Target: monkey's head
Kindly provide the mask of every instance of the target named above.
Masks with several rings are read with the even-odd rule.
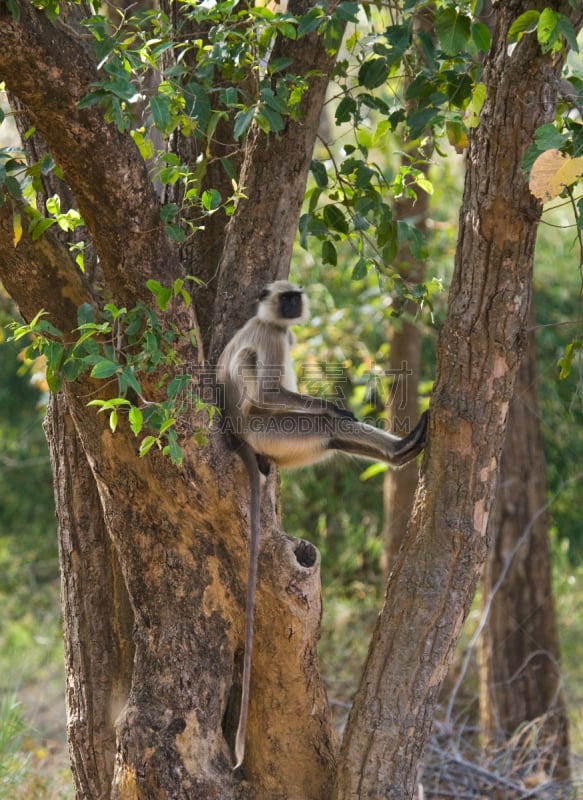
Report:
[[[287,327],[298,324],[307,320],[309,316],[309,303],[301,287],[286,281],[275,281],[264,288],[259,297],[259,304],[257,315],[262,321],[282,327]]]

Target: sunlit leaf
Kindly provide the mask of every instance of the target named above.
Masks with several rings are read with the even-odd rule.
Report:
[[[529,186],[531,193],[536,197],[544,202],[548,201],[559,195],[565,187],[569,186],[576,182],[583,172],[583,157],[573,158],[562,153],[558,150],[553,149],[543,152],[535,161],[531,170]]]

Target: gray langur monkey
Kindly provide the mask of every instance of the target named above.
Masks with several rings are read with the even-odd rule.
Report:
[[[356,420],[352,413],[325,399],[298,393],[297,382],[290,355],[290,347],[295,339],[289,327],[307,321],[309,314],[309,303],[301,288],[286,281],[275,281],[264,288],[260,295],[257,313],[235,334],[222,353],[217,364],[217,385],[223,393],[222,402],[224,428],[245,465],[249,476],[251,493],[250,514],[251,518],[249,567],[246,603],[246,627],[240,715],[235,744],[236,770],[244,760],[250,682],[255,594],[260,537],[260,472],[269,473],[269,459],[281,467],[298,467],[314,463],[337,451],[368,459],[383,461],[394,466],[400,466],[415,458],[425,445],[428,415],[423,415],[415,428],[403,439]]]

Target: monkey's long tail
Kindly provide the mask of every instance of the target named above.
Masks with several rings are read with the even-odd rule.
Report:
[[[260,536],[260,477],[255,452],[243,441],[237,451],[245,465],[249,476],[251,500],[250,507],[250,544],[248,577],[246,601],[245,632],[245,644],[240,713],[235,742],[235,753],[236,763],[233,769],[239,768],[243,763],[245,752],[245,746],[249,701],[252,658],[255,596],[257,577]]]

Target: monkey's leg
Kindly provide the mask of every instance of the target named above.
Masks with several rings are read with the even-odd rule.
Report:
[[[296,413],[308,415],[333,415],[354,420],[354,415],[348,410],[342,408],[335,403],[319,397],[292,392],[281,386],[274,388],[261,388],[260,397],[251,405],[251,412],[264,415],[268,412],[274,415],[279,415],[291,413]]]
[[[357,456],[386,462],[395,466],[400,466],[415,458],[425,446],[427,429],[427,412],[420,419],[417,425],[406,437],[402,439],[369,425],[348,420],[334,420],[335,432],[328,444],[328,448]]]
[[[254,451],[272,459],[281,467],[298,467],[317,462],[336,450],[369,459],[382,461],[399,466],[414,458],[424,448],[426,431],[426,416],[422,417],[416,428],[404,440],[368,425],[360,423],[349,417],[342,417],[335,414],[314,415],[309,413],[288,412],[280,414],[257,413],[249,418],[245,438]]]

